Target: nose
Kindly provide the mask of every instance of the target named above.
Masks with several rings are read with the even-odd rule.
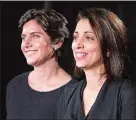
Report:
[[[76,43],[76,48],[79,49],[84,48],[83,40],[82,39],[78,39]]]
[[[32,42],[31,37],[27,36],[29,37],[26,37],[23,41],[23,45],[26,47],[31,47],[32,45],[32,44],[31,40]]]

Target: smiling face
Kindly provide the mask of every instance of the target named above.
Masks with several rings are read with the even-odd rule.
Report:
[[[76,62],[76,66],[85,70],[85,69],[89,69],[94,68],[101,66],[102,62],[102,56],[100,46],[99,40],[98,40],[88,19],[81,19],[77,24],[75,31],[73,35],[74,39],[72,44],[72,48],[74,56]]]
[[[54,52],[53,48],[53,44],[51,43],[51,39],[45,32],[39,24],[34,20],[31,20],[26,23],[25,23],[23,27],[21,36],[22,40],[21,49],[26,59],[28,64],[33,66],[37,66],[42,64],[44,63],[51,58]]]

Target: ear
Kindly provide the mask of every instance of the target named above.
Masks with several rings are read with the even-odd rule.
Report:
[[[106,56],[109,57],[110,53],[110,51],[111,50],[107,49],[107,53]]]
[[[62,43],[64,42],[60,41],[58,43],[53,46],[55,50],[58,50],[60,48],[62,48],[60,47],[64,44]]]

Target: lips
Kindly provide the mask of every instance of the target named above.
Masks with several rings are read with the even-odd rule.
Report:
[[[38,50],[29,50],[25,51],[26,55],[29,55],[27,56],[35,54]]]
[[[84,52],[76,52],[75,55],[76,59],[81,59],[85,58],[88,54]]]

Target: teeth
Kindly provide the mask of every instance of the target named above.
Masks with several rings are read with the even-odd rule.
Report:
[[[86,56],[86,54],[84,53],[76,53],[76,55],[79,59],[80,58],[84,56]]]
[[[35,50],[31,51],[27,51],[27,53],[28,55],[33,54],[37,51]]]

